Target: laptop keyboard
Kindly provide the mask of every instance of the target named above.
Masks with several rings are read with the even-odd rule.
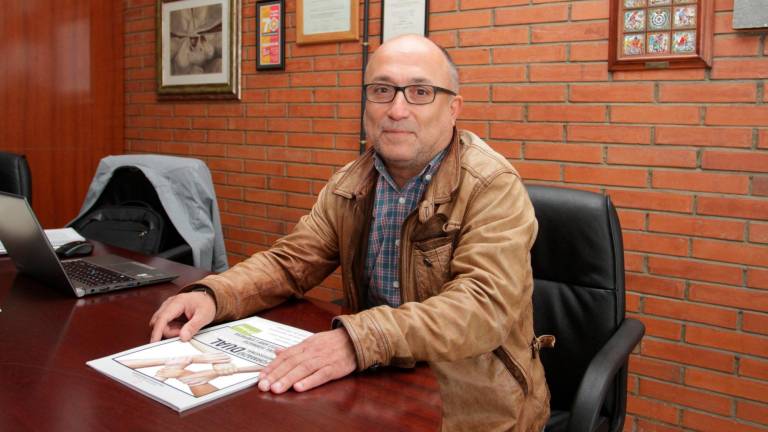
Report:
[[[75,260],[71,261],[63,261],[61,262],[68,276],[86,286],[95,287],[100,286],[111,285],[134,280],[133,278],[111,270],[80,260]]]

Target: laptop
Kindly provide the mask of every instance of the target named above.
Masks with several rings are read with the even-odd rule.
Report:
[[[178,275],[172,274],[139,262],[115,255],[101,255],[74,259],[60,260],[46,236],[31,208],[24,197],[0,192],[0,240],[5,246],[19,273],[30,276],[48,285],[74,293],[77,297],[127,288],[159,283],[175,279]]]

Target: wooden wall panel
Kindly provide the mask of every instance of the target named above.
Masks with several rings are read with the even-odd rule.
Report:
[[[123,2],[95,0],[30,0],[24,1],[4,2],[0,22],[0,51],[4,59],[0,63],[0,149],[26,154],[32,170],[33,192],[33,206],[44,227],[61,227],[77,214],[99,160],[104,156],[123,153]]]

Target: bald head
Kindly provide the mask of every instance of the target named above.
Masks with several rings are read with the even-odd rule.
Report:
[[[446,74],[448,80],[442,84],[452,90],[458,93],[459,85],[459,79],[457,67],[447,51],[428,38],[419,35],[411,34],[394,37],[382,44],[372,55],[367,65],[365,73],[365,78],[366,82],[371,82],[373,69],[377,68],[377,57],[382,57],[408,55],[418,56],[425,62],[430,61],[435,67],[436,72]],[[435,79],[439,79],[443,77],[435,77]]]

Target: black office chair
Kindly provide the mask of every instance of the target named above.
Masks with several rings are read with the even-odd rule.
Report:
[[[590,192],[543,186],[527,186],[539,225],[538,236],[531,252],[534,281],[534,326],[537,334],[550,334],[556,337],[554,348],[542,349],[541,356],[551,394],[551,416],[546,428],[547,432],[583,432],[602,431],[617,432],[622,430],[626,414],[627,368],[629,355],[644,333],[644,326],[640,321],[625,317],[625,287],[622,237],[618,217],[609,197]]]
[[[86,238],[145,254],[158,256],[189,265],[193,265],[192,249],[181,236],[171,221],[161,202],[157,192],[152,184],[140,169],[134,166],[123,166],[114,170],[112,176],[99,197],[89,211],[68,224]]]
[[[27,201],[31,203],[32,197],[31,172],[25,156],[17,154],[5,152],[0,152],[0,191],[16,194],[26,197]]]

